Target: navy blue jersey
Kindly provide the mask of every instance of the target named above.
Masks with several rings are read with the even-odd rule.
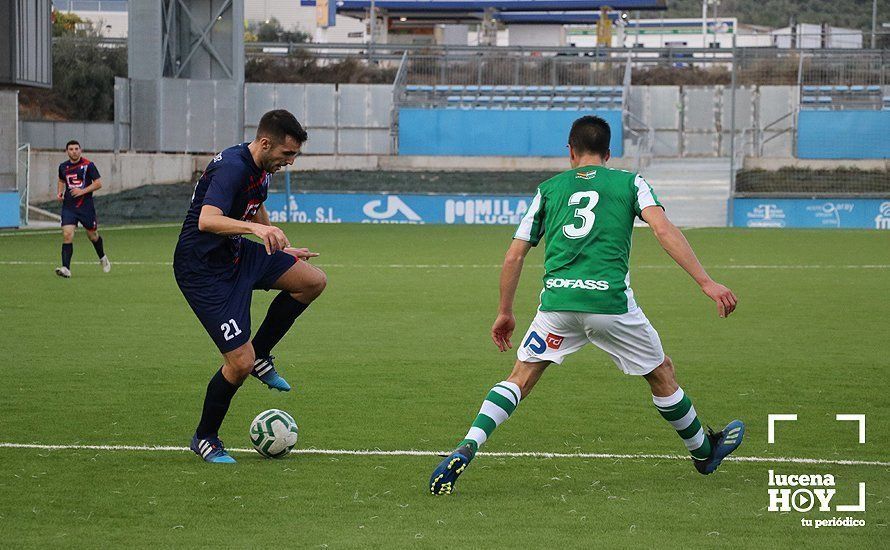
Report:
[[[202,207],[207,204],[217,207],[228,217],[240,220],[251,220],[267,197],[270,175],[256,166],[246,142],[228,148],[213,158],[198,181],[177,244],[174,261],[176,268],[198,273],[221,274],[231,270],[239,261],[242,236],[223,236],[198,230],[198,221]]]
[[[78,162],[74,163],[69,160],[59,164],[58,177],[65,185],[63,208],[80,208],[85,207],[89,208],[93,206],[93,198],[91,192],[76,198],[70,195],[70,190],[76,188],[84,189],[101,177],[94,163],[83,157],[81,157]]]

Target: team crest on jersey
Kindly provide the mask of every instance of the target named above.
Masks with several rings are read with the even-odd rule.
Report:
[[[584,172],[580,172],[576,173],[576,179],[580,179],[589,180],[593,179],[596,175],[596,170],[589,170],[591,171]]]
[[[258,199],[250,199],[245,209],[244,215],[242,216],[242,220],[248,220],[252,219],[259,209],[259,208],[263,201]]]
[[[553,349],[559,349],[562,343],[563,343],[564,337],[550,333],[547,334],[546,341],[547,347]]]

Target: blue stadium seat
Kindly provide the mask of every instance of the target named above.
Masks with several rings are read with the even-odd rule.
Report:
[[[491,100],[494,102],[498,103],[502,103],[506,101],[507,100],[506,96],[500,95],[494,95],[496,96],[492,96]]]
[[[464,91],[464,86],[462,85],[451,85],[449,89],[453,92],[457,92],[459,93]]]
[[[804,92],[814,92],[818,90],[818,87],[813,85],[804,85],[802,88]]]
[[[594,104],[597,102],[597,98],[593,96],[587,96],[583,98],[583,102],[586,104]]]
[[[552,100],[554,104],[562,104],[566,102],[567,98],[564,96],[553,96]]]
[[[516,103],[520,102],[520,97],[518,96],[512,95],[507,97],[507,101],[512,103]]]
[[[427,92],[431,92],[434,90],[433,86],[429,85],[422,85],[419,87],[420,91]]]
[[[555,87],[555,92],[565,93],[569,91],[569,86],[561,85]]]
[[[880,92],[881,88],[879,85],[871,85],[867,86],[866,91],[871,92]]]
[[[606,94],[610,94],[615,91],[616,91],[616,88],[611,86],[600,86],[599,90],[601,94],[602,93]]]
[[[537,99],[533,96],[524,96],[520,99],[522,103],[534,103]]]
[[[476,100],[476,96],[474,95],[465,95],[461,97],[461,98],[463,102],[475,102]]]
[[[526,92],[529,93],[536,93],[539,91],[539,87],[537,86],[527,86],[526,88]]]
[[[493,92],[494,90],[494,86],[490,85],[483,85],[478,89],[483,92]]]
[[[571,96],[567,98],[567,102],[570,103],[575,104],[579,104],[581,101],[581,97],[579,96]]]
[[[548,85],[544,85],[546,86],[540,86],[539,89],[540,92],[553,92],[554,88],[555,87]]]
[[[822,92],[831,92],[833,89],[833,87],[829,85],[823,85],[819,86],[819,91]]]
[[[483,103],[488,103],[491,101],[491,97],[486,95],[480,95],[477,99],[478,102]]]
[[[819,104],[831,103],[833,99],[829,96],[819,96],[817,100]]]
[[[407,85],[406,87],[406,91],[411,92],[421,91],[420,90],[420,86],[418,85]]]
[[[570,88],[570,92],[575,93],[580,93],[584,91],[584,87],[583,86],[579,86],[575,85],[577,86],[571,86]]]
[[[446,102],[453,103],[457,103],[461,101],[461,96],[451,95],[446,98]]]
[[[801,101],[803,103],[816,103],[816,97],[814,96],[802,96]]]
[[[535,110],[531,107],[520,107],[519,110],[522,111],[530,111]]]
[[[853,92],[864,92],[865,90],[865,86],[861,85],[854,85],[849,88]]]
[[[494,87],[494,91],[500,93],[505,93],[509,90],[509,86],[503,85],[498,85]]]
[[[475,85],[467,85],[464,89],[468,92],[475,92],[479,91],[479,86]]]
[[[437,92],[447,92],[450,90],[450,86],[446,85],[436,85],[433,89]]]
[[[516,85],[510,87],[510,91],[516,93],[524,93],[526,87],[522,86]]]
[[[836,85],[833,89],[837,92],[848,92],[849,90],[849,86],[843,85]]]
[[[598,104],[606,104],[611,103],[612,99],[608,96],[602,96],[597,99]]]

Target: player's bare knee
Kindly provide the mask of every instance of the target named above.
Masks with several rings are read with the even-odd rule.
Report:
[[[245,379],[252,371],[254,366],[255,356],[252,346],[246,346],[237,350],[233,353],[227,354],[226,361],[240,380]]]
[[[319,296],[323,292],[326,287],[327,283],[327,277],[325,273],[321,270],[317,268],[317,275],[314,279],[312,285],[311,290],[315,297]]]
[[[324,290],[327,284],[327,278],[325,273],[321,270],[316,268],[314,273],[307,281],[304,287],[293,293],[294,298],[309,304],[318,297]]]
[[[518,361],[507,380],[517,385],[520,390],[520,395],[522,399],[528,396],[543,373],[544,370],[549,363],[542,362],[536,363]]]
[[[669,357],[665,356],[664,361],[649,373],[644,376],[650,385],[655,395],[666,395],[675,391],[679,387],[676,381],[674,365]]]

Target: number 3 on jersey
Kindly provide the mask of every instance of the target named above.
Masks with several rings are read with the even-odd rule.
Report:
[[[594,225],[595,217],[593,210],[599,199],[599,194],[595,191],[580,191],[571,195],[568,202],[569,206],[579,205],[585,197],[589,199],[586,205],[575,209],[574,216],[582,220],[581,226],[577,227],[573,224],[564,225],[562,229],[565,236],[570,239],[576,239],[584,237],[590,232]]]

